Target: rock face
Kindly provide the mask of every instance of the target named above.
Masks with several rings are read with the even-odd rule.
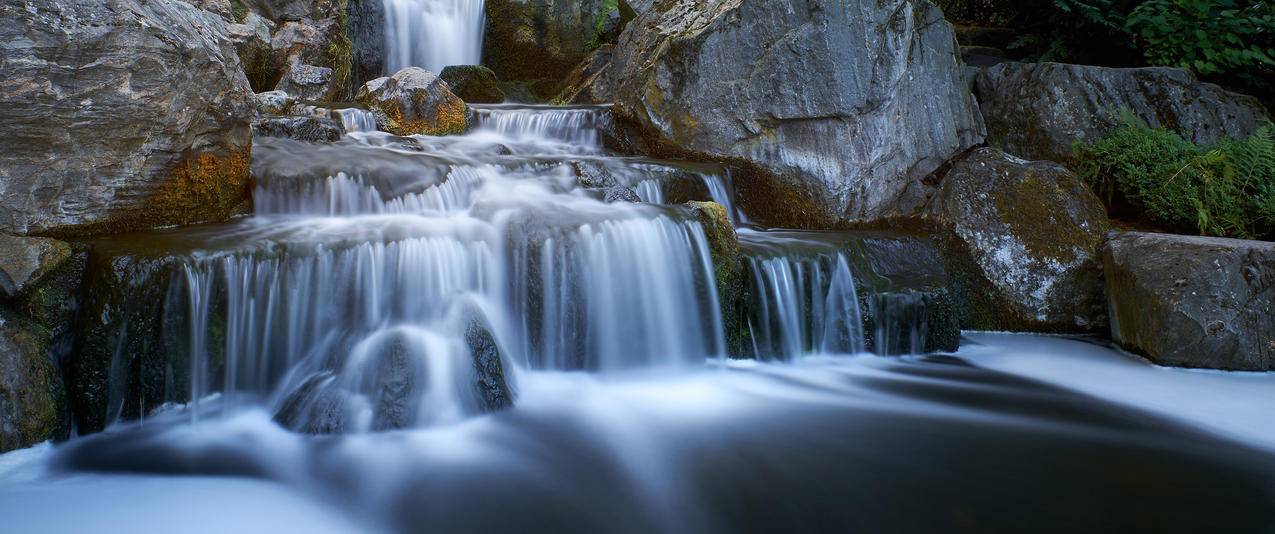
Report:
[[[1199,82],[1190,71],[1168,68],[1119,69],[1050,63],[1004,63],[985,70],[976,78],[976,91],[986,124],[989,144],[1021,157],[1067,162],[1071,159],[1073,142],[1093,143],[1121,126],[1120,110],[1128,110],[1153,126],[1171,129],[1197,144],[1210,145],[1225,137],[1247,137],[1268,120],[1267,112],[1256,98],[1226,91],[1215,85]]]
[[[248,194],[253,96],[222,18],[177,0],[87,0],[61,3],[3,3],[0,10],[0,96],[0,232],[78,234],[224,219]]]
[[[398,135],[442,135],[463,133],[467,125],[467,108],[464,102],[449,90],[446,83],[429,71],[414,67],[410,67],[399,71],[392,76],[379,78],[368,82],[359,89],[356,99],[377,115],[380,129]]]
[[[352,51],[351,77],[352,85],[356,87],[367,81],[385,75],[385,36],[384,31],[385,15],[382,1],[349,1],[346,33],[350,40]]]
[[[924,217],[950,229],[954,237],[948,256],[961,259],[948,269],[963,282],[962,295],[971,305],[970,317],[963,321],[965,328],[1006,330],[1091,331],[1106,327],[1100,252],[1109,224],[1104,207],[1081,179],[1060,165],[1050,162],[1030,162],[1014,158],[997,149],[981,148],[957,160],[943,178],[940,189],[924,211]]]
[[[467,103],[501,103],[505,101],[505,93],[500,89],[498,79],[492,70],[482,66],[474,65],[446,66],[439,76],[446,82],[453,93]]]
[[[1275,371],[1275,243],[1216,238],[1129,232],[1112,234],[1105,250],[1105,275],[1111,313],[1111,330],[1113,338],[1124,347],[1165,365],[1235,370]]]
[[[983,127],[975,101],[965,88],[954,32],[937,7],[925,0],[866,1],[862,0],[683,0],[661,2],[629,24],[617,45],[612,70],[618,114],[641,125],[673,147],[702,156],[744,160],[754,163],[773,184],[771,190],[743,185],[740,190],[760,204],[784,197],[773,189],[790,191],[788,205],[804,204],[804,223],[831,223],[875,218],[918,207],[925,202],[920,180],[956,154],[982,141]]]
[[[555,98],[556,102],[563,104],[604,104],[612,102],[611,80],[609,75],[613,54],[613,46],[604,46],[591,53],[574,69],[567,75],[562,92]]]
[[[606,19],[605,0],[487,0],[485,5],[487,24],[484,45],[483,64],[488,66],[503,80],[561,79],[584,58],[587,53],[600,42]]]
[[[70,429],[66,395],[56,361],[64,356],[71,343],[80,287],[84,272],[84,258],[67,243],[43,238],[20,238],[0,235],[0,453],[47,440],[65,438]]]

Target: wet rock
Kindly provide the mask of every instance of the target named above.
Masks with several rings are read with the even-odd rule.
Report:
[[[1119,232],[1111,235],[1105,249],[1105,277],[1110,306],[1112,336],[1122,346],[1164,365],[1232,370],[1275,371],[1275,243],[1217,238],[1131,232]]]
[[[260,14],[265,17],[275,21],[297,21],[312,15],[312,9],[319,3],[312,0],[240,0],[251,10]]]
[[[297,103],[295,98],[283,91],[268,91],[259,93],[255,96],[258,113],[262,115],[285,115],[289,113]]]
[[[611,187],[603,189],[603,201],[609,203],[619,202],[638,203],[642,200],[635,191],[626,187]]]
[[[313,101],[323,99],[333,91],[333,70],[329,68],[316,66],[302,63],[295,55],[291,60],[287,70],[276,86],[275,90],[294,95],[301,99]]]
[[[723,329],[726,334],[727,350],[729,354],[739,354],[743,352],[747,331],[745,312],[743,303],[744,281],[744,268],[741,255],[739,238],[736,233],[731,219],[725,207],[715,202],[699,202],[693,201],[685,204],[694,218],[699,221],[704,230],[710,248],[717,288],[719,303],[721,308]]]
[[[989,144],[1021,157],[1066,162],[1071,160],[1073,143],[1092,143],[1111,133],[1121,125],[1120,110],[1128,110],[1152,126],[1172,129],[1197,144],[1212,144],[1225,137],[1248,137],[1268,119],[1267,112],[1256,98],[1226,91],[1215,85],[1200,82],[1190,71],[1170,68],[1119,69],[1050,63],[1005,63],[983,71],[976,80],[976,90],[987,128]]]
[[[864,294],[862,306],[866,349],[878,355],[901,355],[956,351],[959,347],[961,329],[956,304],[950,291],[944,286]]]
[[[446,83],[429,71],[411,66],[388,77],[377,78],[362,85],[356,97],[357,101],[378,115],[379,129],[398,135],[443,135],[463,133],[467,126],[467,107],[464,102],[449,90]]]
[[[567,76],[564,83],[564,89],[553,101],[562,104],[604,104],[612,102],[611,81],[608,75],[613,55],[613,46],[608,45],[600,48],[591,53],[574,69]]]
[[[495,411],[513,407],[513,396],[505,377],[504,366],[504,357],[488,323],[475,314],[468,322],[465,332],[465,339],[472,358],[475,374],[475,390],[482,411]]]
[[[65,392],[57,368],[47,354],[48,337],[27,328],[16,318],[0,306],[0,453],[29,446],[51,439],[64,439],[69,431]]]
[[[248,194],[253,96],[223,18],[180,1],[88,0],[57,3],[7,3],[0,6],[0,61],[0,189],[0,231],[19,233],[82,234],[225,219]]]
[[[372,429],[377,431],[410,428],[416,425],[420,406],[420,399],[426,384],[426,377],[415,363],[414,358],[409,352],[407,341],[399,336],[389,341],[384,347],[368,377],[371,381],[364,387],[370,391],[373,412]]]
[[[821,225],[875,218],[915,209],[926,201],[920,181],[956,154],[983,141],[983,126],[975,101],[962,82],[964,76],[952,28],[929,1],[801,0],[793,3],[762,0],[660,1],[630,24],[616,46],[612,68],[617,114],[643,127],[669,150],[706,158],[743,160],[759,171],[740,177],[743,209],[766,223]]]
[[[446,82],[453,93],[467,103],[501,103],[505,101],[505,96],[493,71],[485,67],[477,65],[458,65],[445,67],[439,76]]]
[[[942,179],[941,188],[924,211],[925,218],[950,228],[953,238],[948,255],[956,259],[953,275],[965,281],[961,297],[971,304],[971,315],[963,323],[967,328],[1001,330],[1094,331],[1106,328],[1100,255],[1102,243],[1109,224],[1104,207],[1080,178],[1053,162],[1031,162],[1014,158],[997,149],[981,148],[958,159]]]
[[[487,0],[485,5],[487,25],[484,42],[483,64],[489,66],[500,79],[512,81],[541,80],[560,80],[585,57],[587,53],[599,44],[607,16],[604,0]]]
[[[303,116],[305,117],[265,117],[253,123],[254,135],[269,137],[280,137],[309,142],[334,142],[340,140],[344,133],[342,125],[331,118],[321,117]]]

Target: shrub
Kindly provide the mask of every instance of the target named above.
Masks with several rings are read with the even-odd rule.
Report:
[[[1171,230],[1217,236],[1244,238],[1275,238],[1275,127],[1268,125],[1246,140],[1225,140],[1212,147],[1199,147],[1168,130],[1151,128],[1126,112],[1124,126],[1095,144],[1075,146],[1076,169],[1106,201],[1112,213],[1130,215]]]

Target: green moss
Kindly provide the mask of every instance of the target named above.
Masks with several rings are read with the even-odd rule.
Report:
[[[1246,140],[1224,140],[1212,147],[1198,147],[1167,129],[1153,129],[1126,112],[1123,127],[1096,143],[1075,146],[1077,170],[1106,201],[1109,209],[1116,215],[1133,217],[1170,230],[1226,237],[1275,239],[1275,127],[1268,125]]]
[[[726,335],[727,350],[730,355],[744,355],[749,336],[743,303],[744,285],[744,270],[738,238],[725,207],[714,202],[687,202],[688,206],[703,228],[709,244],[722,318],[723,329]]]
[[[1076,231],[1071,224],[1064,224],[1058,219],[1070,216],[1060,211],[1059,198],[1064,198],[1068,195],[1057,180],[1042,180],[1029,169],[1024,179],[1011,184],[1007,187],[992,192],[994,202],[1001,218],[1033,256],[1055,259],[1063,263],[1074,259],[1077,250],[1094,250],[1100,245],[1105,229],[1088,233]]]
[[[347,100],[352,93],[353,49],[353,43],[350,38],[349,19],[349,0],[338,0],[333,8],[336,14],[339,30],[335,39],[328,47],[328,58],[333,72],[331,85],[325,99],[331,102]]]

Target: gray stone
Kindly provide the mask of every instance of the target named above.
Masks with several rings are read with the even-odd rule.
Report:
[[[450,91],[446,83],[429,71],[414,66],[401,70],[392,76],[379,78],[369,81],[359,89],[356,100],[378,116],[378,126],[381,130],[403,136],[419,134],[430,135],[462,134],[467,128],[467,107],[463,101]]]
[[[1111,133],[1122,125],[1121,110],[1128,110],[1152,126],[1167,128],[1202,146],[1212,144],[1225,137],[1241,138],[1251,135],[1268,119],[1266,110],[1256,98],[1226,91],[1215,85],[1200,82],[1190,71],[1170,68],[1120,69],[1051,63],[1003,63],[985,70],[977,77],[976,90],[986,124],[989,144],[1025,158],[1070,162],[1074,142],[1092,143]]]
[[[385,23],[384,7],[382,1],[349,1],[346,32],[352,47],[351,83],[352,88],[357,88],[367,81],[385,75],[386,38],[384,33]]]
[[[489,324],[477,314],[473,314],[467,324],[465,332],[466,344],[470,351],[475,371],[475,392],[482,411],[495,411],[508,408],[513,406],[513,395],[505,378],[504,365],[504,358],[498,343],[491,331]]]
[[[770,224],[832,225],[916,210],[926,199],[919,182],[953,156],[983,141],[983,126],[973,96],[967,91],[953,30],[930,1],[802,0],[682,0],[661,2],[629,24],[616,46],[612,68],[617,114],[642,126],[674,149],[699,157],[744,160],[762,171],[753,181],[764,180],[766,185],[741,184],[743,208]],[[767,206],[792,212],[787,215],[766,213]]]
[[[448,85],[452,92],[467,103],[501,103],[505,101],[505,95],[499,86],[499,81],[492,70],[478,65],[459,65],[445,67],[439,75]]]
[[[242,23],[228,25],[228,34],[235,47],[244,70],[254,90],[258,91],[275,86],[279,74],[272,63],[273,53],[271,45],[271,37],[274,30],[274,24],[255,13],[249,12]]]
[[[1111,234],[1105,250],[1105,278],[1110,307],[1112,336],[1122,346],[1164,365],[1233,370],[1275,371],[1275,243],[1230,239],[1132,232]]]
[[[294,56],[290,61],[288,69],[274,89],[278,91],[283,91],[300,99],[313,101],[323,99],[332,91],[333,75],[332,69],[302,63],[298,57]]]
[[[566,76],[563,90],[554,100],[561,104],[606,104],[613,102],[613,96],[611,88],[611,79],[609,75],[613,54],[613,46],[604,46],[591,53],[574,69]]]
[[[86,0],[74,2],[4,2],[0,8],[0,100],[0,231],[19,234],[34,233],[79,234],[225,219],[248,194],[253,96],[222,18],[177,0]]]
[[[924,210],[924,217],[951,230],[954,240],[948,255],[959,259],[949,271],[965,280],[964,298],[971,304],[971,316],[964,321],[966,328],[1073,332],[1105,329],[1106,323],[1101,266],[1101,247],[1109,225],[1105,209],[1084,181],[1067,169],[1053,162],[1029,162],[1009,156],[997,149],[980,148],[955,161],[942,180],[941,188]]]
[[[318,2],[311,0],[242,0],[250,10],[274,21],[295,21],[312,16],[312,10]]]
[[[25,292],[44,277],[62,265],[72,254],[71,246],[64,242],[47,238],[29,237],[18,237],[0,234],[0,297],[16,297]]]
[[[283,91],[274,90],[256,94],[255,97],[258,113],[264,115],[285,115],[289,113],[297,103],[295,98]]]
[[[297,116],[295,117],[267,117],[260,119],[253,124],[254,134],[259,136],[288,138],[308,142],[334,142],[340,140],[345,132],[341,124],[329,117]]]

